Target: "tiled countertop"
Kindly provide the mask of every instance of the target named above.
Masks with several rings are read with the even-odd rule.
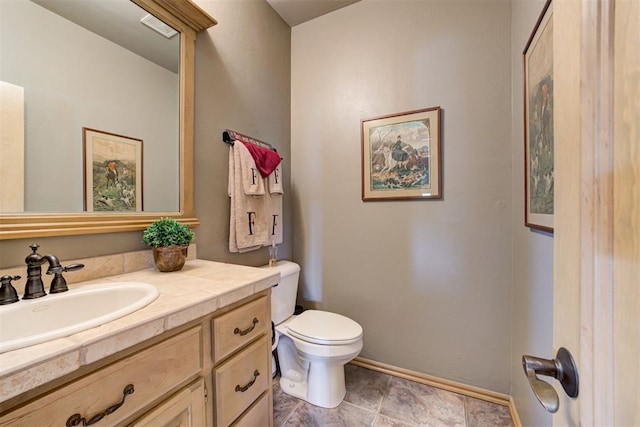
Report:
[[[162,274],[153,268],[76,284],[69,287],[80,286],[84,284],[130,281],[151,283],[161,291],[159,297],[147,306],[133,313],[103,325],[63,338],[0,354],[0,403],[29,390],[70,373],[89,364],[217,310],[275,285],[279,279],[279,274],[276,270],[235,265],[202,260],[189,260],[181,271]]]

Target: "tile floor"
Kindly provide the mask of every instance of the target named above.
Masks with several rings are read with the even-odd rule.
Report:
[[[446,426],[451,427],[511,427],[513,424],[508,407],[491,403],[399,378],[375,371],[348,364],[345,368],[345,373],[347,393],[345,399],[337,408],[329,409],[316,407],[282,392],[279,385],[279,377],[274,379],[274,426],[279,427],[283,426],[326,427],[357,427],[361,426],[388,427]]]

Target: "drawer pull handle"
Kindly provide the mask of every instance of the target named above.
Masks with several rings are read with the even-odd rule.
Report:
[[[241,336],[242,336],[246,335],[252,331],[259,322],[257,318],[254,317],[251,326],[244,330],[240,330],[240,329],[236,327],[234,330],[234,334],[238,334]]]
[[[254,375],[253,379],[247,384],[245,386],[241,387],[240,385],[236,385],[235,390],[237,392],[244,392],[248,390],[255,382],[257,378],[260,374],[258,370],[255,370],[253,375]]]
[[[125,402],[126,396],[134,393],[134,387],[132,384],[128,384],[124,389],[122,398],[120,402],[109,407],[102,412],[94,416],[88,420],[77,413],[69,417],[66,423],[66,427],[72,427],[81,425],[84,426],[88,426],[96,423],[103,419],[104,417],[113,413],[121,407]]]

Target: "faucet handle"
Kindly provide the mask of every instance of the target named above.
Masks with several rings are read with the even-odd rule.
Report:
[[[76,271],[81,269],[84,268],[85,265],[80,263],[76,264],[72,264],[64,267],[62,271],[66,272],[71,271]]]
[[[64,292],[68,290],[66,279],[62,276],[62,272],[72,271],[76,271],[84,268],[84,264],[73,264],[64,267],[60,266],[54,267],[49,269],[46,274],[56,274],[52,280],[49,292],[51,294]]]
[[[46,274],[48,275],[55,274],[60,274],[64,272],[75,271],[82,269],[86,265],[82,264],[70,264],[72,265],[64,266],[64,267],[60,265],[54,266],[50,266],[47,270]]]
[[[16,289],[10,284],[14,280],[18,280],[22,277],[18,275],[14,276],[6,275],[1,277],[0,276],[0,281],[1,285],[0,290],[0,305],[4,305],[16,302],[19,300]]]

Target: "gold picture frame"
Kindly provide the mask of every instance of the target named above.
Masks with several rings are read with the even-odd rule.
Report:
[[[142,194],[143,140],[85,127],[83,131],[84,187],[84,210],[88,212],[143,212]]]
[[[362,201],[372,201],[427,199],[442,199],[442,172],[440,106],[372,118],[361,120],[362,164]]]

